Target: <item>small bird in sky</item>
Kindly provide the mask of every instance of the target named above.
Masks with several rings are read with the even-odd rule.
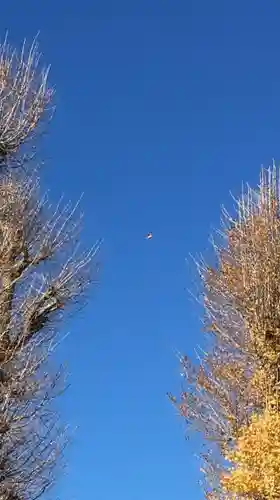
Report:
[[[150,240],[148,239],[152,239],[152,236],[153,238],[152,232],[150,232],[146,234],[145,239]]]

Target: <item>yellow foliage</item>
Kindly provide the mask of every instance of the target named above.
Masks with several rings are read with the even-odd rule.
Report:
[[[225,492],[235,495],[241,495],[247,498],[264,498],[268,500],[280,500],[280,415],[275,412],[266,411],[262,416],[253,416],[251,423],[248,427],[243,427],[240,432],[236,447],[233,451],[228,453],[226,458],[234,465],[228,475],[222,478],[222,482]]]
[[[199,351],[198,356],[199,363],[193,363],[184,356],[180,358],[184,385],[181,398],[176,404],[184,419],[203,435],[207,443],[206,451],[201,454],[206,487],[205,498],[221,500],[280,500],[280,406],[279,401],[280,379],[280,172],[274,164],[272,169],[262,170],[259,188],[255,190],[249,188],[237,201],[237,213],[234,219],[224,210],[224,244],[214,243],[215,265],[210,267],[203,260],[197,265],[202,282],[204,310],[204,329],[210,337],[207,352]],[[225,468],[225,458],[231,462],[232,467],[223,477],[221,473]]]

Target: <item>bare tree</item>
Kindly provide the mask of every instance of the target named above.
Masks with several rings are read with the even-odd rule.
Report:
[[[52,109],[50,105],[53,93],[53,91],[47,84],[47,80],[49,68],[40,68],[40,59],[41,55],[38,50],[38,46],[35,40],[27,51],[25,42],[20,53],[18,52],[9,45],[6,38],[4,42],[0,47],[0,166],[17,166],[21,165],[29,160],[32,153],[32,149],[29,143],[39,134],[42,124],[48,119]],[[28,141],[28,151],[25,147]]]
[[[203,463],[202,470],[205,475],[205,498],[217,499],[275,500],[280,498],[280,416],[279,412],[280,352],[280,189],[278,170],[274,167],[266,171],[262,171],[259,189],[253,190],[249,188],[237,201],[237,216],[232,218],[224,209],[223,218],[222,244],[213,243],[216,259],[214,266],[208,266],[204,261],[197,264],[202,283],[202,301],[205,313],[204,323],[208,338],[207,349],[199,351],[196,364],[186,356],[179,356],[184,383],[180,398],[170,397],[187,423],[192,425],[201,432],[205,440],[205,448],[202,454]]]
[[[46,196],[41,196],[38,172],[27,174],[25,170],[9,168],[23,164],[22,148],[33,138],[48,109],[51,93],[46,84],[47,71],[39,72],[37,47],[33,44],[29,52],[13,53],[6,41],[0,48],[0,157],[3,168],[0,177],[0,500],[36,500],[53,484],[55,468],[60,464],[58,459],[67,441],[67,437],[52,404],[53,398],[64,388],[60,371],[54,371],[50,363],[50,357],[59,339],[59,325],[67,312],[80,305],[97,269],[93,263],[100,243],[84,253],[80,251],[80,238],[81,218],[77,213],[77,205],[59,203],[56,207],[52,207]]]

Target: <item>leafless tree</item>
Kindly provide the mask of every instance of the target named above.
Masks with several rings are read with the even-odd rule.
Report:
[[[53,91],[47,84],[49,68],[41,68],[40,63],[40,59],[41,55],[38,50],[38,46],[35,40],[28,50],[26,47],[26,43],[24,43],[20,52],[18,52],[9,45],[6,37],[0,48],[0,166],[5,167],[19,166],[29,160],[32,153],[32,148],[30,143],[42,130],[42,126],[49,118],[52,111],[51,102]],[[28,149],[25,147],[28,142]]]
[[[80,249],[81,216],[77,214],[77,205],[59,203],[53,208],[47,196],[41,196],[38,172],[28,173],[24,170],[9,167],[23,165],[22,150],[34,137],[50,106],[51,91],[46,86],[47,71],[39,71],[39,57],[35,43],[27,53],[24,49],[20,54],[11,50],[6,41],[0,48],[0,158],[3,168],[0,172],[0,500],[36,500],[53,484],[55,468],[60,464],[58,459],[67,441],[67,437],[52,404],[53,398],[63,389],[63,379],[60,372],[52,369],[50,357],[59,339],[59,325],[69,311],[78,306],[86,297],[85,293],[97,270],[95,256],[99,248],[99,243],[83,253]]]

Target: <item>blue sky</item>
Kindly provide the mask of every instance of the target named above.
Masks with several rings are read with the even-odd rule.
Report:
[[[83,241],[88,244],[103,236],[101,287],[93,293],[88,309],[70,325],[72,333],[57,355],[69,364],[71,387],[61,403],[63,419],[79,428],[68,452],[69,474],[58,483],[56,493],[59,498],[70,500],[94,498],[98,500],[200,500],[198,465],[189,446],[184,440],[182,426],[166,399],[165,391],[179,389],[180,380],[174,350],[178,348],[191,353],[200,335],[198,311],[185,290],[192,283],[185,261],[186,255],[206,250],[210,229],[218,224],[221,203],[231,206],[229,190],[238,193],[242,180],[257,183],[260,164],[269,165],[271,158],[280,159],[280,55],[279,29],[280,5],[279,1],[241,0],[230,1],[220,0],[99,0],[48,0],[48,2],[8,0],[1,7],[0,32],[9,30],[11,42],[18,44],[25,37],[32,39],[39,29],[41,46],[46,62],[52,63],[51,80],[55,85],[58,109],[47,140],[48,168],[43,179],[57,199],[62,191],[74,201],[84,192],[83,207],[85,218]],[[155,238],[147,242],[142,236],[152,230]]]

